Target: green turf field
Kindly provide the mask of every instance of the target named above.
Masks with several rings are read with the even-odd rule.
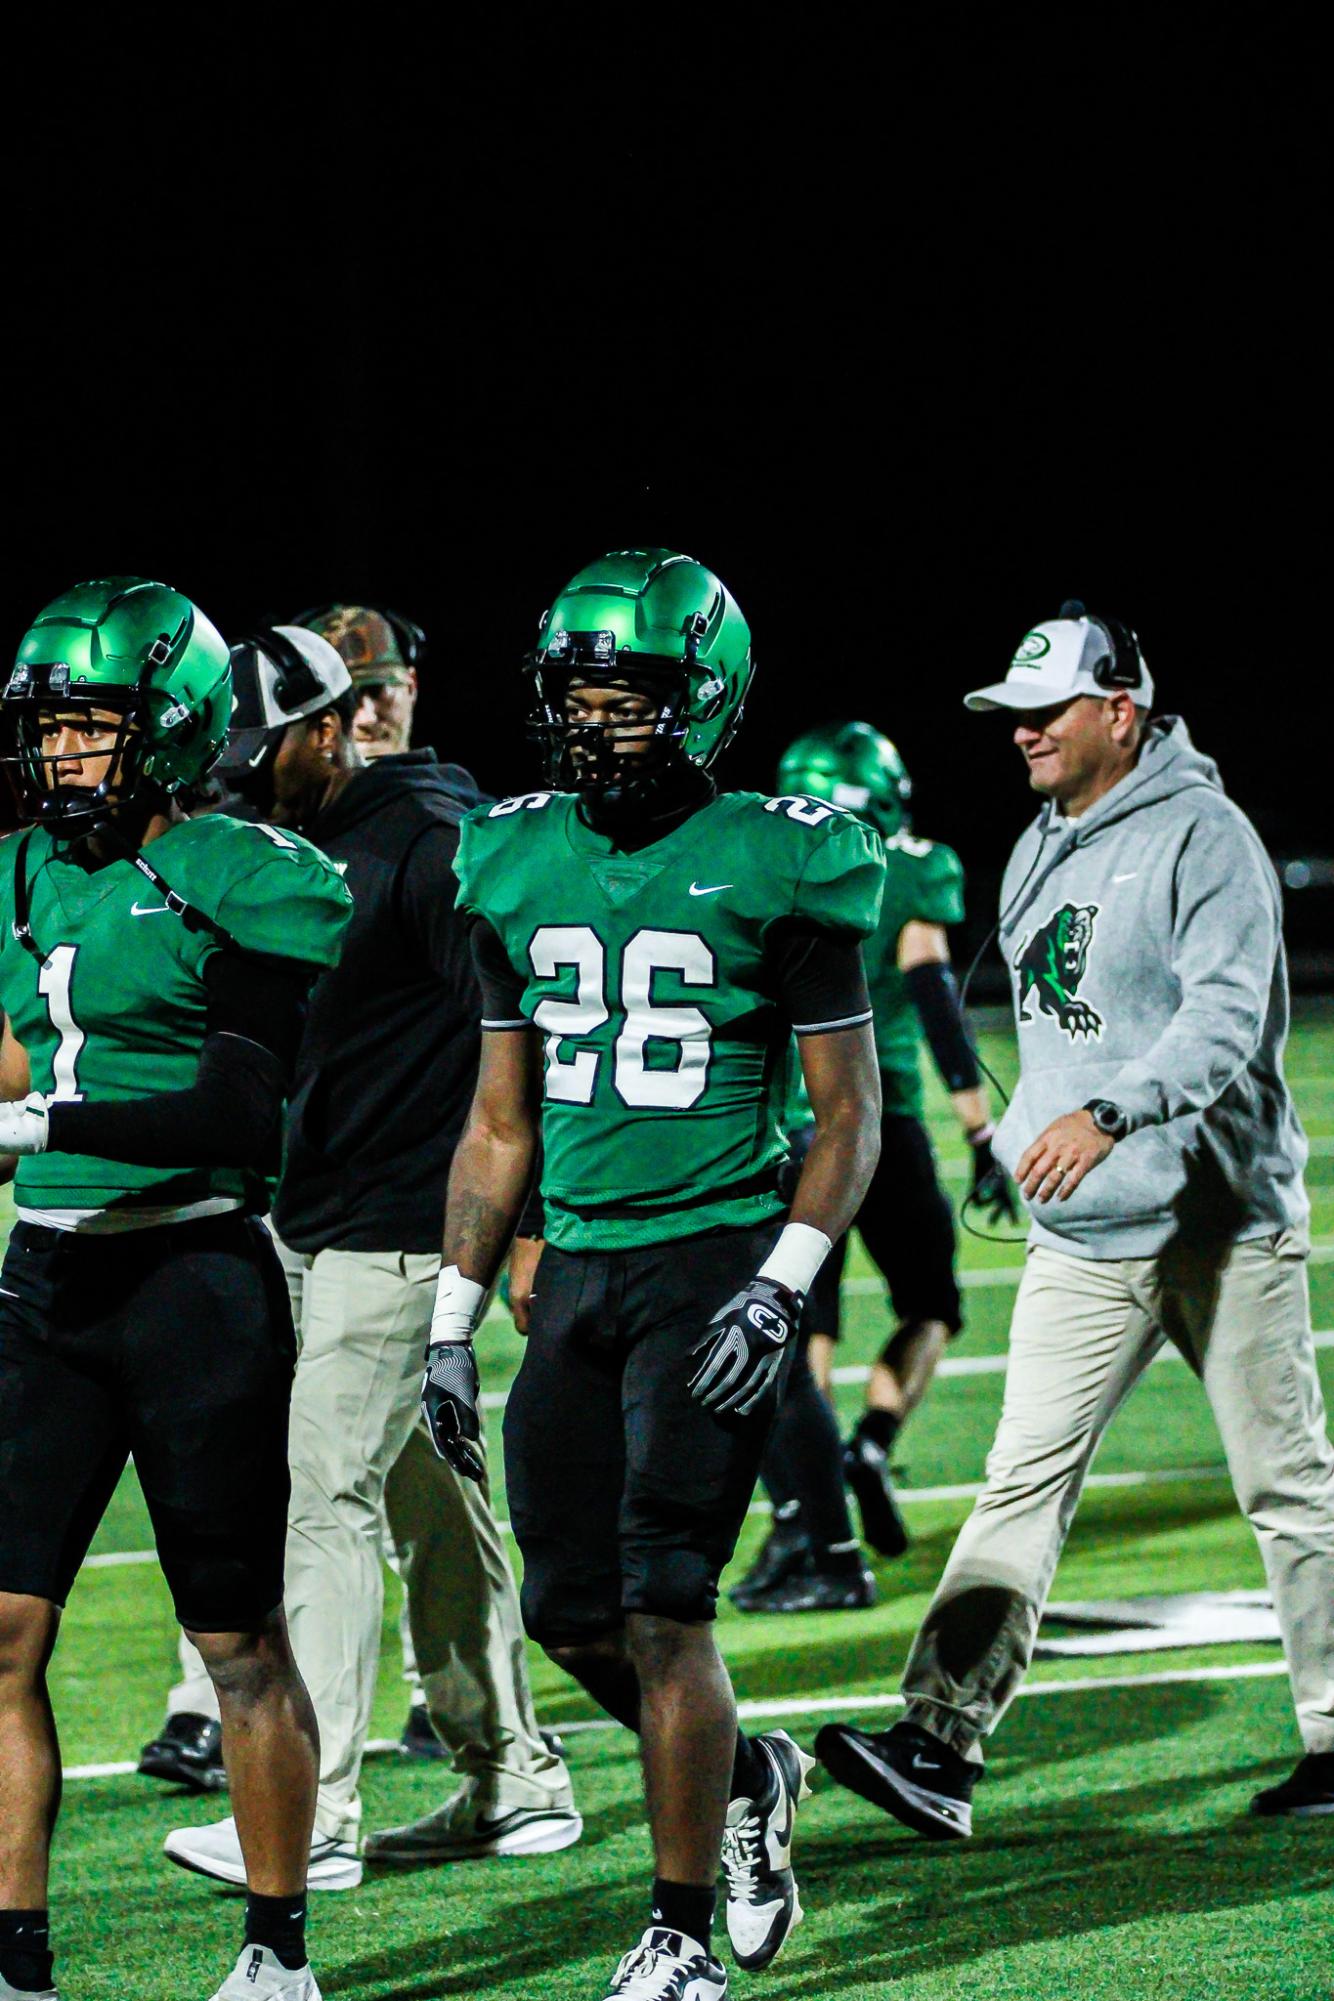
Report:
[[[1334,1994],[1334,1819],[1278,1825],[1246,1818],[1248,1795],[1286,1770],[1300,1752],[1275,1647],[1249,1646],[1040,1665],[994,1742],[971,1845],[928,1845],[822,1780],[798,1827],[797,1862],[808,1919],[768,1975],[733,1975],[733,1993],[806,2001],[955,2001],[1328,2001]],[[368,1877],[360,1891],[316,1900],[311,1953],[326,1995],[348,2001],[601,2001],[601,1982],[643,1926],[650,1865],[632,1740],[617,1729],[590,1727],[567,1740],[586,1828],[582,1845],[558,1856]],[[222,1809],[130,1776],[72,1776],[67,1783],[52,1896],[67,2001],[205,2001],[239,1949],[240,1900],[164,1862],[159,1847],[171,1826],[215,1818]],[[978,1481],[1002,1392],[999,1370],[945,1373],[900,1445],[916,1542],[906,1560],[878,1571],[884,1602],[872,1613],[757,1621],[724,1611],[719,1631],[741,1701],[808,1741],[839,1698],[887,1696],[969,1500],[961,1495],[913,1499],[913,1491]],[[1070,1599],[1263,1585],[1256,1548],[1232,1501],[1207,1407],[1185,1368],[1173,1360],[1151,1371],[1105,1442],[1054,1592]],[[168,1598],[151,1563],[90,1567],[74,1590],[52,1674],[66,1768],[125,1762],[157,1726],[176,1661]],[[1328,1005],[1301,1017],[1288,1064],[1312,1143],[1313,1294],[1326,1398],[1334,1406],[1334,1030]],[[964,1241],[970,1323],[956,1359],[1002,1354],[1019,1250]],[[364,1771],[367,1826],[405,1819],[440,1800],[444,1775],[380,1755]],[[863,1263],[854,1265],[844,1364],[868,1362],[888,1323]],[[143,1504],[127,1479],[98,1537],[96,1556],[147,1549]],[[592,1707],[541,1658],[532,1667],[543,1721],[593,1724]],[[391,1582],[376,1730],[393,1737],[404,1720]],[[487,1390],[504,1391],[521,1350],[508,1321],[492,1319],[480,1346]],[[942,1158],[960,1194],[963,1152],[938,1095],[932,1102]],[[1013,1067],[1005,1039],[989,1037],[989,1055],[1004,1076]],[[745,1564],[765,1530],[757,1511],[738,1557]],[[861,1390],[846,1385],[839,1402],[850,1416]]]

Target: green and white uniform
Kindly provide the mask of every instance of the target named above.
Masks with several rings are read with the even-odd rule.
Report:
[[[922,1118],[924,1105],[919,1055],[922,1038],[921,1021],[897,962],[898,943],[905,926],[912,921],[948,926],[964,921],[963,868],[953,849],[901,831],[888,839],[870,835],[882,849],[885,863],[884,893],[877,928],[862,949],[874,1015],[874,1030],[885,1114]],[[784,1127],[789,1133],[810,1122],[811,1114],[794,1049],[789,1068],[789,1090]]]
[[[515,974],[515,1013],[484,1028],[536,1027],[546,1035],[542,1189],[548,1241],[565,1250],[628,1250],[727,1226],[752,1229],[783,1213],[776,1177],[787,1151],[781,1125],[790,1032],[853,1026],[854,1022],[791,1023],[779,1010],[773,956],[789,919],[846,943],[868,938],[876,927],[885,870],[880,839],[855,819],[817,800],[721,793],[655,843],[628,855],[581,819],[572,794],[535,793],[480,810],[465,820],[457,862],[460,907],[491,925]]]
[[[62,1103],[122,1101],[187,1090],[196,1082],[209,1002],[202,973],[220,940],[207,929],[191,929],[129,860],[114,860],[91,872],[81,867],[41,828],[0,841],[0,1002],[30,1060],[32,1088]],[[332,863],[301,837],[216,814],[170,827],[151,847],[152,864],[177,894],[227,932],[240,950],[326,967],[337,962],[352,899]],[[174,1168],[139,1166],[49,1151],[20,1160],[15,1191],[19,1217],[68,1229],[129,1228],[243,1208],[265,1210],[268,1194],[259,1175],[236,1167]],[[28,888],[29,922],[42,962],[14,936],[16,859],[21,856]]]

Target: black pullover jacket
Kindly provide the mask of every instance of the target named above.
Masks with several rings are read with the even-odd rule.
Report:
[[[355,775],[325,813],[303,832],[343,869],[355,906],[341,961],[314,988],[290,1101],[286,1161],[272,1220],[281,1238],[297,1251],[439,1252],[448,1169],[472,1097],[478,1064],[480,1001],[466,927],[455,908],[454,862],[460,820],[482,797],[471,774],[423,749],[379,759]]]

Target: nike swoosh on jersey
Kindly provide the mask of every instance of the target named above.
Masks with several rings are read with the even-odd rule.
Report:
[[[733,887],[733,883],[726,883],[715,885],[701,886],[692,881],[688,893],[692,896],[701,896],[715,893]]]
[[[132,908],[131,914],[135,916],[155,914],[168,914],[168,908],[165,904],[160,906],[149,906],[141,907],[136,903]]]
[[[1139,874],[1138,870],[1126,873],[1113,875],[1113,882],[1118,884],[1132,880]]]

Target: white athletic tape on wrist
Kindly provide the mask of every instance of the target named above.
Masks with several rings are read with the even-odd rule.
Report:
[[[486,1287],[463,1276],[455,1264],[442,1267],[439,1274],[428,1342],[430,1346],[446,1341],[455,1342],[471,1340],[486,1300]]]
[[[783,1285],[792,1291],[807,1294],[832,1247],[831,1239],[813,1227],[797,1223],[789,1223],[784,1228],[772,1252],[757,1275]]]

